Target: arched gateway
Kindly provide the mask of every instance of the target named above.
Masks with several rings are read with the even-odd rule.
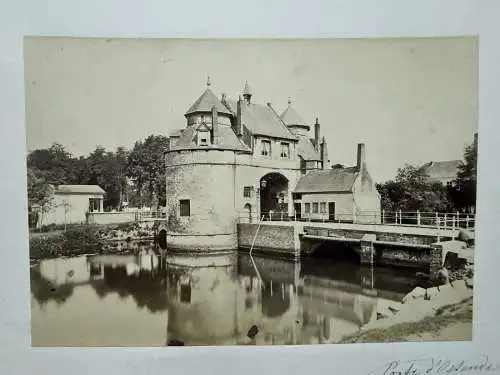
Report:
[[[287,216],[288,214],[288,198],[289,180],[281,174],[276,172],[272,172],[267,174],[260,179],[260,217],[264,215],[268,218],[270,213],[274,216],[280,215]]]

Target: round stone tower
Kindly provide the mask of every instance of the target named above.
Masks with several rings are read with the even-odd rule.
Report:
[[[193,253],[202,252],[218,253],[236,249],[238,244],[236,230],[235,191],[235,153],[249,152],[249,148],[239,141],[232,127],[234,120],[232,112],[213,94],[208,81],[206,90],[193,104],[185,114],[187,125],[175,139],[171,139],[169,147],[165,155],[166,168],[167,250]]]

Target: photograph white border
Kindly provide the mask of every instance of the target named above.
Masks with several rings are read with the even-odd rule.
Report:
[[[1,0],[0,5],[0,119],[2,134],[0,138],[0,191],[3,203],[0,224],[1,257],[0,268],[0,372],[7,374],[47,373],[52,374],[118,373],[122,375],[143,372],[193,374],[197,373],[238,374],[302,373],[365,374],[383,373],[383,366],[393,360],[440,359],[481,363],[481,356],[488,356],[492,364],[500,364],[500,346],[499,327],[500,305],[496,294],[500,280],[500,253],[496,239],[500,218],[499,160],[500,58],[500,2],[493,0],[473,1],[457,0],[435,1],[421,0],[413,2],[380,0],[348,1],[316,0],[303,1],[265,0],[243,1],[203,1],[61,0]],[[479,168],[477,209],[479,224],[475,261],[473,342],[368,344],[275,347],[116,348],[89,348],[33,349],[30,343],[29,291],[25,148],[25,112],[23,70],[23,36],[110,37],[288,38],[347,37],[422,37],[479,35]]]

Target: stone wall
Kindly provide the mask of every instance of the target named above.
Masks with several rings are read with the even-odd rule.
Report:
[[[97,212],[89,213],[87,217],[87,223],[90,224],[100,225],[111,224],[127,223],[136,221],[137,216],[137,212],[128,212],[122,211],[124,212]]]
[[[426,269],[429,267],[430,259],[430,249],[423,249],[407,248],[407,249],[395,247],[384,247],[379,245],[375,245],[375,264],[386,266],[391,266],[406,267]]]
[[[268,226],[264,225],[260,226],[257,236],[255,235],[259,226],[256,224],[238,224],[238,244],[240,249],[246,250],[250,249],[255,238],[254,248],[253,251],[257,252],[264,252],[267,254],[294,258],[299,256],[300,244],[298,236],[298,230],[293,226],[284,226],[276,225]]]
[[[382,232],[371,232],[367,230],[335,229],[326,229],[314,227],[309,227],[305,225],[303,230],[309,234],[323,236],[337,236],[355,239],[361,239],[366,234],[376,234],[377,241],[394,242],[418,245],[430,245],[436,242],[437,238],[436,236],[426,235],[419,235]],[[443,241],[451,239],[451,238],[440,237]]]
[[[234,166],[230,164],[234,159],[234,152],[212,150],[210,151],[194,151],[183,153],[168,153],[166,162],[167,166],[166,173],[167,182],[166,189],[168,233],[174,233],[194,235],[236,235],[236,216],[234,198],[235,175]],[[180,216],[180,200],[189,200],[190,208],[190,216]],[[210,162],[220,164],[210,164]]]

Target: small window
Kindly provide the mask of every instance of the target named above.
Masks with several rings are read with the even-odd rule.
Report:
[[[325,212],[326,214],[326,202],[321,202],[320,205],[320,213],[324,214]]]
[[[190,200],[180,200],[180,216],[190,216]]]
[[[180,302],[189,304],[191,301],[191,287],[189,284],[185,284],[180,286]]]
[[[251,196],[252,187],[248,186],[245,186],[243,190],[243,196],[246,198],[250,198]]]
[[[271,154],[271,142],[267,140],[262,140],[261,143],[261,155],[266,156],[270,156]]]
[[[305,208],[304,206],[305,210],[305,213],[308,214],[310,213],[310,203],[305,203]]]
[[[318,213],[318,203],[316,202],[312,204],[312,213]]]
[[[289,148],[289,144],[287,143],[281,143],[281,148],[280,157],[283,158],[288,159],[289,157],[290,152]]]

